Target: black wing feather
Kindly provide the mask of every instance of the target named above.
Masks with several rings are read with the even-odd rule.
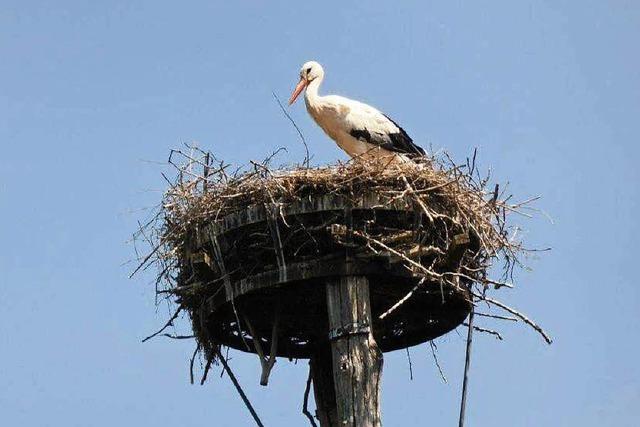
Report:
[[[425,151],[421,147],[417,146],[403,128],[402,128],[394,121],[389,117],[385,115],[385,117],[393,123],[397,127],[399,131],[394,133],[388,133],[384,134],[370,131],[366,129],[353,129],[350,131],[350,135],[357,139],[373,144],[390,151],[406,154],[419,155],[425,155]]]
[[[412,154],[425,155],[425,151],[419,146],[414,143],[412,139],[401,126],[400,126],[392,119],[388,115],[383,115],[390,121],[399,129],[399,133],[395,133],[389,135],[392,140],[392,143],[402,149],[404,153]]]

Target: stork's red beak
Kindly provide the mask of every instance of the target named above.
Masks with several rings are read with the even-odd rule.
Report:
[[[295,88],[288,102],[290,106],[291,105],[295,102],[297,98],[302,92],[306,87],[308,83],[305,78],[301,78],[299,82]]]

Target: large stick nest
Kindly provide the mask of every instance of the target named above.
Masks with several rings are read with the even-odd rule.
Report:
[[[463,164],[456,164],[446,155],[427,157],[417,161],[384,166],[365,162],[352,162],[323,167],[271,168],[269,159],[232,172],[229,166],[208,153],[189,146],[189,150],[173,150],[168,162],[176,167],[178,174],[165,193],[158,214],[149,222],[142,226],[138,236],[143,236],[153,248],[147,256],[141,257],[140,268],[156,264],[159,268],[156,284],[157,293],[178,302],[178,310],[166,326],[170,325],[180,311],[185,309],[190,313],[199,350],[205,350],[209,363],[219,352],[218,346],[199,326],[198,314],[202,301],[223,290],[222,271],[212,277],[207,286],[188,286],[194,270],[190,257],[200,231],[252,206],[263,206],[275,216],[282,215],[283,207],[315,195],[336,195],[355,201],[364,195],[374,193],[388,204],[399,203],[410,207],[420,219],[409,231],[406,227],[370,226],[345,232],[329,222],[316,227],[323,232],[330,229],[336,245],[348,244],[365,254],[384,252],[397,257],[411,274],[431,282],[438,281],[468,288],[473,303],[483,300],[510,313],[536,329],[550,343],[549,338],[536,324],[520,313],[487,296],[487,290],[512,285],[514,268],[521,266],[519,258],[526,251],[516,234],[519,229],[507,223],[512,213],[521,211],[527,202],[515,204],[495,186],[488,188],[488,177],[481,177],[475,164],[475,155]],[[313,231],[303,230],[298,241],[294,238],[287,241],[288,259],[295,256],[301,259],[316,256],[321,250],[310,236]],[[256,272],[256,266],[247,266],[242,259],[235,268],[227,266],[225,274],[230,275],[236,280]],[[451,249],[461,236],[469,242],[455,264],[451,264]],[[271,237],[266,235],[262,249],[277,257]],[[254,247],[260,246],[260,238],[255,238]]]

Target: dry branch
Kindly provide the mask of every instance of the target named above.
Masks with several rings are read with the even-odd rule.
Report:
[[[548,344],[552,344],[553,341],[549,335],[538,325],[533,321],[523,314],[501,302],[491,298],[487,297],[483,297],[476,295],[479,298],[503,309],[514,315],[530,326],[540,334]]]
[[[170,318],[165,324],[163,327],[153,334],[148,336],[142,340],[143,343],[149,340],[150,339],[155,337],[162,333],[167,327],[172,326],[174,321],[178,316],[180,313],[184,308],[181,304],[178,308]]]
[[[303,403],[302,412],[308,419],[312,427],[318,427],[314,419],[312,414],[309,412],[308,407],[309,396],[311,387],[312,379],[312,366],[309,362],[309,370],[304,393],[303,398]]]
[[[430,340],[429,343],[432,355],[434,359],[434,362],[444,383],[448,383],[446,376],[445,376],[440,364],[436,353],[437,347],[433,341],[434,340]]]
[[[224,368],[245,405],[250,412],[257,426],[264,427],[262,422],[242,388],[239,383],[235,375],[231,369],[225,357],[220,353],[218,353],[217,356]]]
[[[503,338],[500,333],[494,330],[489,329],[473,325],[473,329],[476,331],[490,334],[494,336],[499,340],[503,341]],[[469,324],[466,322],[464,322],[463,325],[469,327]]]

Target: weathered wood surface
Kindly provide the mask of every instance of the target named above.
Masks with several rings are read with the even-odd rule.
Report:
[[[281,269],[276,269],[259,273],[228,284],[228,292],[221,295],[216,299],[212,298],[208,303],[211,310],[215,310],[221,305],[241,296],[261,289],[280,286],[289,283],[306,281],[312,279],[328,278],[347,274],[352,271],[362,275],[387,275],[389,282],[395,282],[402,278],[411,278],[411,274],[404,268],[392,264],[393,259],[391,255],[382,255],[363,257],[362,260],[354,259],[348,262],[344,262],[344,254],[337,254],[304,262],[288,264],[287,275],[283,274]]]
[[[334,384],[336,395],[338,422],[337,426],[354,427],[381,427],[380,406],[380,383],[383,360],[382,354],[375,341],[370,327],[372,323],[368,280],[362,276],[344,276],[327,284],[327,302],[332,354]]]
[[[383,257],[366,261],[355,258],[346,260],[342,258],[322,258],[314,261],[288,265],[287,282],[280,282],[281,276],[277,270],[254,275],[242,280],[227,283],[225,291],[214,293],[203,306],[203,310],[211,316],[211,334],[220,342],[242,351],[253,351],[253,345],[249,349],[239,336],[233,334],[238,328],[232,325],[237,319],[232,302],[235,298],[236,310],[251,312],[253,324],[264,339],[268,340],[277,300],[290,307],[282,313],[281,334],[278,346],[278,357],[308,358],[312,356],[315,338],[327,336],[326,325],[315,322],[318,313],[322,312],[324,317],[326,300],[325,285],[341,276],[361,275],[369,278],[374,332],[379,348],[385,352],[419,344],[441,335],[453,329],[465,319],[469,312],[468,297],[462,288],[456,288],[447,284],[427,283],[408,301],[390,315],[382,319],[377,318],[405,296],[416,284],[418,280],[399,264],[391,263],[392,259]],[[195,282],[182,288],[181,292],[186,298],[208,284],[201,282]],[[299,339],[291,341],[291,331]]]
[[[356,210],[363,209],[372,209],[398,211],[412,211],[410,206],[402,200],[389,201],[389,199],[377,193],[372,192],[364,195],[354,200],[350,200],[344,196],[333,194],[324,195],[320,197],[316,196],[309,199],[304,199],[284,205],[278,214],[286,217],[294,215],[313,214],[330,211],[341,211],[348,207]],[[198,235],[197,245],[200,246],[209,239],[211,233],[219,235],[235,229],[256,223],[266,221],[272,213],[263,205],[251,206],[246,209],[225,217],[218,223],[213,223],[203,229]]]

